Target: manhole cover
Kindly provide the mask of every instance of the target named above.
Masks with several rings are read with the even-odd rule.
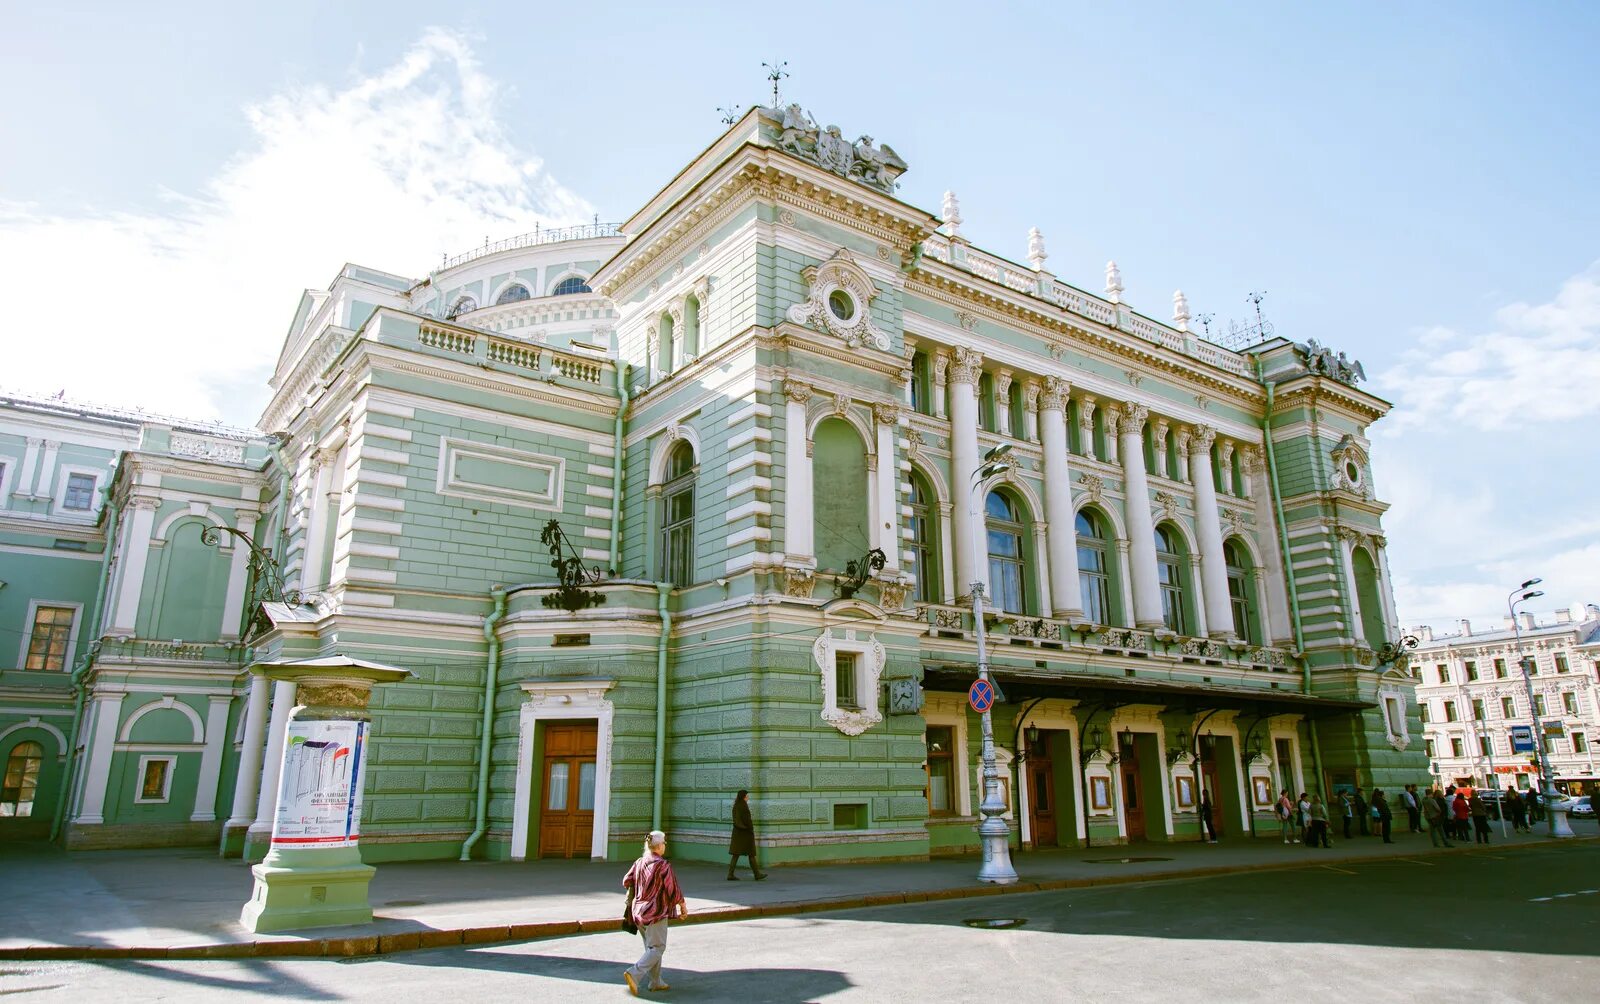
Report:
[[[1026,918],[969,918],[962,921],[965,926],[983,929],[1005,929],[1019,927],[1026,923]]]
[[[386,907],[415,907],[424,905],[424,901],[400,900],[402,901],[390,901],[383,904]]]
[[[1174,860],[1168,857],[1146,856],[1148,857],[1131,857],[1096,859],[1086,859],[1087,863],[1106,864],[1124,864],[1167,861]]]

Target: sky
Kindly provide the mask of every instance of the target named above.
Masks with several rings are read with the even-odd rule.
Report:
[[[721,131],[719,108],[771,101],[762,62],[787,62],[783,94],[849,135],[869,132],[910,162],[899,195],[936,213],[945,189],[960,196],[964,234],[981,247],[1022,261],[1030,226],[1044,232],[1052,272],[1094,291],[1114,257],[1134,308],[1164,319],[1178,288],[1218,331],[1248,318],[1247,292],[1266,291],[1263,310],[1281,336],[1318,340],[1363,361],[1371,389],[1396,405],[1373,429],[1375,490],[1392,507],[1384,519],[1399,610],[1406,625],[1499,620],[1508,590],[1528,577],[1544,578],[1535,612],[1600,598],[1600,458],[1595,432],[1600,410],[1600,74],[1593,70],[1600,6],[1578,3],[1255,4],[810,4],[805,6],[282,2],[271,5],[54,3],[12,10],[0,51],[0,269],[12,285],[1,387],[252,425],[267,400],[266,380],[302,289],[326,286],[346,260],[419,277],[445,254],[544,225],[624,219]]]

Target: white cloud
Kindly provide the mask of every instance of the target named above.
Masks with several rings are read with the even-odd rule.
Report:
[[[498,123],[498,86],[478,68],[467,39],[438,29],[427,31],[396,63],[337,89],[319,85],[291,88],[245,110],[256,138],[195,195],[167,194],[167,211],[154,214],[100,211],[71,215],[44,213],[29,205],[0,204],[0,267],[14,289],[3,386],[50,393],[63,388],[74,398],[250,424],[266,401],[266,378],[302,288],[326,284],[346,260],[401,274],[423,275],[442,253],[545,225],[587,222],[592,210],[583,199],[550,177],[539,160],[516,146]]]

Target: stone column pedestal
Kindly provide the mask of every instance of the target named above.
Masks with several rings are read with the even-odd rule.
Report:
[[[298,703],[291,712],[282,757],[270,849],[264,861],[251,867],[255,880],[252,896],[242,909],[240,924],[256,934],[324,926],[368,923],[373,919],[367,890],[375,868],[362,863],[359,848],[361,801],[370,726],[369,699],[374,684],[398,682],[412,676],[407,670],[340,657],[256,666],[251,670],[275,681],[295,683]]]

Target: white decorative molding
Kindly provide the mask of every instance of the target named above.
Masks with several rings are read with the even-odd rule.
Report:
[[[857,263],[848,250],[840,249],[833,258],[817,266],[808,267],[801,273],[808,287],[808,299],[789,308],[787,315],[789,321],[824,330],[842,339],[852,348],[868,346],[887,351],[891,345],[888,334],[875,326],[870,318],[870,305],[878,294],[870,277]]]
[[[441,437],[436,488],[439,494],[490,503],[496,503],[543,510],[558,510],[562,507],[565,461],[561,458],[472,441]],[[474,480],[463,466],[474,463],[490,465],[534,479],[543,478],[543,488],[520,488]]]
[[[846,735],[858,736],[884,719],[879,709],[878,686],[886,660],[886,650],[870,631],[865,639],[858,639],[858,630],[851,628],[829,628],[813,644],[814,660],[822,675],[823,691],[822,720]],[[856,685],[859,708],[841,708],[837,703],[836,679],[837,656],[842,653],[852,653],[858,656]]]
[[[544,767],[534,756],[534,730],[539,720],[595,720],[597,728],[593,825],[591,843],[591,858],[605,860],[608,851],[611,771],[614,707],[606,695],[615,685],[615,680],[592,680],[564,681],[529,680],[519,683],[526,696],[519,712],[519,735],[511,850],[512,860],[524,860],[528,855],[533,808],[530,804],[534,772]]]

